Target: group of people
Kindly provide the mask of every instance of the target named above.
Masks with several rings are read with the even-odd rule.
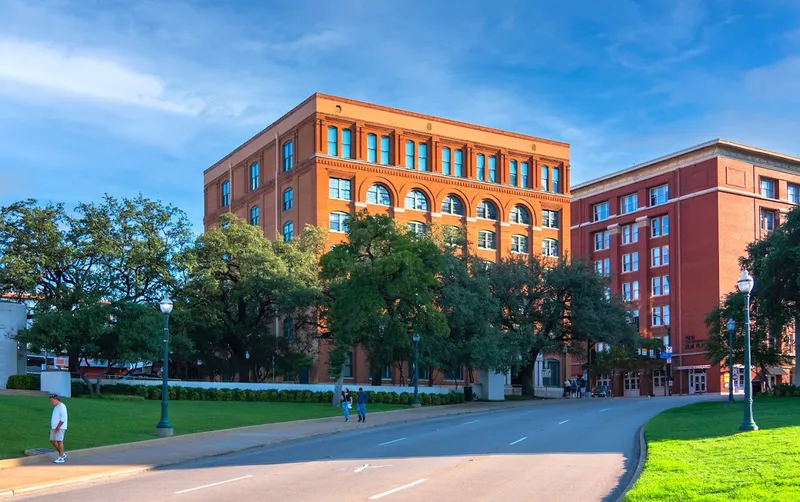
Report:
[[[577,375],[571,379],[567,378],[564,385],[564,392],[563,397],[567,398],[571,397],[576,398],[582,398],[586,397],[586,381],[581,375]]]
[[[356,395],[356,407],[358,418],[358,422],[366,422],[366,404],[369,398],[367,393],[360,387]],[[345,421],[349,421],[350,413],[353,403],[353,397],[348,388],[344,388],[341,397],[341,405],[343,410]]]

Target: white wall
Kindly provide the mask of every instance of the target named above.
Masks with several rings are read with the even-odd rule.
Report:
[[[281,383],[251,383],[229,382],[187,381],[170,380],[169,385],[190,388],[203,388],[255,390],[297,390],[319,392],[334,391],[334,384],[303,384]],[[354,392],[360,387],[367,391],[384,392],[413,393],[413,386],[396,386],[392,385],[380,386],[359,385],[343,385]],[[118,380],[101,380],[101,392],[103,385],[123,384],[128,385],[162,386],[161,380],[142,380],[120,379]],[[451,392],[458,392],[463,393],[463,388],[459,387],[457,390],[453,388],[419,386],[419,394],[447,394]],[[78,378],[73,381],[83,381]]]
[[[18,360],[17,342],[11,338],[21,328],[25,327],[27,320],[27,309],[25,305],[20,303],[4,302],[0,301],[0,389],[5,389],[7,383],[8,377],[17,374]]]

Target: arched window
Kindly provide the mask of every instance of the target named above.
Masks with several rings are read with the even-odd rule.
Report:
[[[510,222],[513,223],[529,225],[531,224],[531,216],[528,210],[524,207],[520,205],[515,205],[512,209],[510,215]]]
[[[250,210],[250,224],[255,226],[259,225],[260,216],[259,211],[259,207],[257,206],[253,206]]]
[[[426,196],[421,192],[417,190],[412,190],[406,195],[405,200],[405,209],[412,209],[424,211],[428,211],[428,202]]]
[[[367,203],[386,206],[390,206],[392,202],[391,197],[388,190],[385,186],[379,184],[375,184],[368,190],[367,195]]]
[[[493,202],[486,200],[482,200],[477,209],[477,217],[482,219],[497,220],[498,218],[498,212],[496,207]]]
[[[557,240],[553,239],[544,239],[542,242],[542,255],[549,257],[559,257],[559,244]]]
[[[418,235],[423,235],[425,231],[425,224],[421,222],[416,221],[408,222],[408,226],[409,230],[410,230]]]
[[[283,224],[283,234],[284,242],[289,242],[293,237],[293,223],[294,222],[290,221]]]
[[[521,235],[512,235],[511,249],[512,253],[527,254],[529,253],[529,241],[527,236]]]
[[[283,193],[283,211],[287,211],[293,208],[293,188],[287,188]]]
[[[346,233],[349,229],[348,222],[349,218],[349,214],[342,212],[332,212],[330,214],[329,227],[332,232]]]
[[[452,195],[448,195],[442,202],[441,208],[441,212],[445,214],[449,214],[453,215],[464,216],[465,213],[463,204],[458,196]]]

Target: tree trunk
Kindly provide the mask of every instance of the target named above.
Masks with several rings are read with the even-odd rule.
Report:
[[[335,408],[339,408],[341,404],[341,398],[343,383],[343,366],[340,375],[337,379],[334,388],[333,396],[332,401],[332,406]]]
[[[539,350],[533,348],[530,353],[530,362],[521,367],[518,374],[520,383],[522,388],[521,391],[523,395],[534,397],[535,393],[534,371],[536,360],[539,354]]]

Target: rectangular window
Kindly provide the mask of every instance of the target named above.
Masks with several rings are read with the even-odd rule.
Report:
[[[389,165],[390,161],[390,140],[389,136],[381,136],[381,142],[380,163],[384,165]]]
[[[367,136],[367,161],[373,163],[377,163],[377,135],[370,133]]]
[[[760,190],[761,196],[766,198],[773,199],[777,199],[776,192],[776,181],[771,179],[765,178],[760,178]]]
[[[354,375],[353,370],[353,352],[348,352],[345,358],[345,361],[342,370],[342,378],[353,378]]]
[[[662,307],[662,318],[664,325],[669,326],[670,324],[670,305],[666,305]]]
[[[664,236],[669,234],[669,215],[664,215],[664,216],[652,218],[650,222],[651,232],[651,237],[655,238],[656,237]]]
[[[670,288],[669,275],[664,275],[666,276],[662,276],[662,284],[663,294],[667,296],[670,292]]]
[[[352,131],[349,129],[342,129],[342,158],[352,158],[351,144],[352,142]]]
[[[442,174],[447,175],[451,175],[451,150],[447,147],[442,147]]]
[[[787,194],[789,202],[795,204],[800,204],[800,185],[793,184],[789,184],[787,188]]]
[[[293,141],[286,141],[283,146],[283,171],[285,172],[291,170],[293,166]]]
[[[639,229],[638,225],[634,223],[635,224],[626,225],[622,227],[622,244],[625,245],[634,243],[638,242],[639,238]]]
[[[603,261],[603,275],[607,277],[611,276],[611,271],[610,258],[605,258]]]
[[[546,228],[552,228],[556,229],[559,228],[559,211],[549,210],[542,210],[542,226]]]
[[[477,175],[477,179],[481,181],[485,181],[485,156],[482,154],[478,154],[476,159]]]
[[[651,280],[651,296],[660,296],[663,294],[662,283],[662,277],[652,277]]]
[[[414,167],[415,148],[415,144],[412,140],[407,140],[405,144],[405,167],[409,169],[413,169]]]
[[[221,207],[227,207],[230,203],[230,185],[229,181],[224,181],[221,186]]]
[[[479,231],[478,236],[478,248],[482,249],[495,250],[496,248],[496,236],[494,232],[488,231]]]
[[[259,162],[254,162],[250,167],[250,187],[251,191],[256,190],[259,186]]]
[[[558,168],[553,168],[552,171],[552,192],[555,193],[560,193],[560,181],[559,177],[560,169]]]
[[[510,160],[509,165],[509,182],[511,186],[517,186],[518,178],[518,164],[516,160]]]
[[[624,254],[623,257],[623,272],[631,272],[638,271],[639,265],[639,259],[638,252],[632,252],[634,253]]]
[[[634,300],[638,300],[639,298],[639,282],[637,281],[633,281],[632,284],[632,299]]]
[[[774,231],[776,226],[777,218],[776,212],[771,210],[761,209],[760,224],[762,232],[770,233]]]
[[[654,206],[665,203],[669,200],[668,185],[662,185],[662,186],[651,188],[649,192],[650,202],[650,206]]]
[[[518,235],[512,235],[512,241],[511,252],[517,253],[528,254],[529,250],[528,243],[528,239],[526,236]]]
[[[283,224],[283,238],[284,242],[288,242],[292,240],[293,238],[293,222],[290,221]]]
[[[428,149],[426,143],[419,143],[418,148],[418,167],[420,171],[427,171],[428,169],[427,156]]]
[[[610,248],[610,231],[601,231],[594,234],[594,238],[595,246],[593,250],[598,251]]]
[[[661,254],[662,264],[667,266],[670,262],[669,246],[667,245],[666,245],[661,247]]]
[[[348,230],[348,222],[349,216],[347,213],[339,212],[334,212],[329,214],[329,225],[330,231],[340,233],[346,233]]]
[[[546,166],[542,166],[541,169],[541,189],[544,191],[549,191],[549,168]]]
[[[259,207],[257,206],[253,206],[250,211],[250,224],[255,226],[259,225],[260,217],[259,211]]]
[[[669,304],[664,306],[657,306],[652,309],[652,326],[670,326],[670,308]]]
[[[497,157],[493,155],[489,157],[489,175],[488,182],[497,182]]]
[[[336,199],[351,201],[351,182],[349,179],[329,178],[329,198]]]
[[[623,283],[622,286],[623,299],[626,301],[631,301],[632,299],[632,292],[631,283]]]
[[[542,244],[542,255],[548,257],[559,257],[559,244],[557,240],[553,239],[543,239]]]
[[[593,205],[593,221],[600,221],[608,219],[610,216],[610,206],[608,201],[600,203]]]
[[[624,196],[620,198],[620,214],[626,214],[638,210],[638,195],[634,193]]]
[[[522,162],[520,165],[520,182],[521,180],[520,186],[524,188],[529,188],[529,183],[528,179],[529,171],[529,167],[528,162]]]
[[[293,188],[287,188],[283,193],[283,211],[287,211],[293,208]]]
[[[334,126],[329,126],[327,130],[327,151],[328,155],[334,156],[338,156],[338,129]]]
[[[660,246],[655,248],[651,249],[651,266],[653,267],[657,267],[661,266],[661,250]]]
[[[457,177],[463,177],[463,150],[457,149],[454,153],[454,175]]]

